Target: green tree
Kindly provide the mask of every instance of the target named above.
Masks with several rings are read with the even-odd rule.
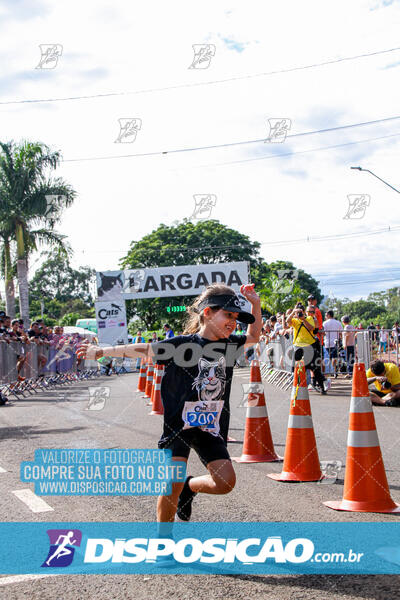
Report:
[[[253,242],[246,236],[214,220],[203,221],[195,224],[185,219],[183,223],[171,227],[161,224],[158,228],[138,242],[132,242],[128,254],[120,260],[121,267],[127,269],[173,265],[202,264],[225,262],[248,261],[251,268],[260,264],[261,260],[258,255],[260,246],[259,242]],[[128,318],[139,315],[144,326],[149,329],[161,327],[163,323],[168,322],[176,328],[181,328],[183,313],[167,313],[167,307],[171,303],[172,297],[144,300],[127,301]],[[193,302],[193,296],[174,297],[173,304],[187,304]]]
[[[28,270],[28,255],[42,244],[65,247],[65,237],[54,231],[55,224],[59,222],[63,209],[71,205],[76,195],[75,191],[63,179],[50,177],[49,173],[57,168],[61,158],[60,153],[51,151],[48,146],[41,143],[23,142],[18,145],[12,142],[0,143],[0,229],[10,231],[16,244],[20,313],[28,324],[29,319]]]
[[[307,304],[308,291],[301,288],[298,280],[284,280],[272,273],[263,280],[263,287],[258,290],[260,295],[262,308],[268,312],[270,316],[279,312],[285,312],[288,308],[293,308],[296,302],[300,301]]]
[[[82,316],[78,313],[74,312],[70,312],[63,315],[59,322],[59,325],[64,326],[75,326],[76,322]]]
[[[294,272],[297,276],[297,283],[299,288],[307,292],[307,296],[313,294],[317,299],[318,305],[322,300],[322,295],[317,281],[309,274],[302,269],[297,269],[293,263],[289,261],[275,261],[268,264],[264,262],[263,269],[264,277],[268,277],[272,274],[282,279],[286,273]]]
[[[90,287],[91,281],[95,276],[95,270],[87,266],[77,269],[73,269],[70,264],[69,256],[65,252],[55,249],[56,250],[43,252],[42,255],[45,259],[41,266],[36,271],[29,285],[29,293],[32,300],[49,299],[54,299],[62,303],[68,302],[73,299],[79,299],[87,305],[91,305],[93,301]]]
[[[345,309],[350,318],[357,317],[361,322],[374,321],[378,316],[386,313],[385,307],[378,305],[371,301],[360,299],[362,300],[352,301],[345,305]]]
[[[163,224],[140,241],[132,242],[126,256],[121,259],[120,266],[126,269],[175,265],[201,264],[248,261],[250,269],[250,277],[257,290],[265,287],[263,281],[280,270],[295,269],[292,263],[285,261],[278,261],[269,265],[259,257],[260,243],[251,241],[249,237],[222,224],[216,220],[207,220],[194,224],[186,219],[181,224],[169,227]],[[142,327],[157,328],[167,321],[176,329],[181,329],[184,313],[167,313],[167,307],[173,299],[168,298],[128,301],[127,306],[128,319],[140,315]],[[297,288],[315,294],[318,298],[322,297],[317,282],[308,274],[300,269]],[[174,297],[173,304],[187,304],[193,302],[193,296]]]

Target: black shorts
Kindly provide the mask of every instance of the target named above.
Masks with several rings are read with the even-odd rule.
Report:
[[[379,398],[383,398],[386,394],[376,389],[372,389],[371,392],[372,393],[379,397]]]
[[[211,434],[198,428],[192,428],[178,432],[168,440],[162,438],[157,445],[161,449],[168,449],[172,450],[172,457],[181,457],[188,458],[192,448],[195,450],[201,461],[205,466],[209,463],[216,460],[231,460],[225,443],[222,437],[218,437]]]

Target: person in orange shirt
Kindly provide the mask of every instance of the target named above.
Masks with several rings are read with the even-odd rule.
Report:
[[[315,296],[313,295],[309,295],[307,299],[308,301],[308,307],[314,307],[315,313],[315,319],[317,323],[318,328],[320,331],[319,335],[318,333],[318,338],[319,338],[322,346],[323,342],[323,319],[322,314],[320,310],[317,306],[317,300]]]

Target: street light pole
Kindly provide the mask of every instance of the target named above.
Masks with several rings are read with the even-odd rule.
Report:
[[[371,171],[363,168],[359,166],[357,167],[350,167],[351,169],[355,169],[360,171],[364,171],[369,173],[381,181],[395,191],[400,194],[400,191],[384,180]]]

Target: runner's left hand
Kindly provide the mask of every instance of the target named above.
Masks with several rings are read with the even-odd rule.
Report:
[[[242,285],[240,289],[240,293],[252,304],[254,304],[260,302],[260,298],[254,289],[255,285],[256,284],[245,284],[247,285]]]

